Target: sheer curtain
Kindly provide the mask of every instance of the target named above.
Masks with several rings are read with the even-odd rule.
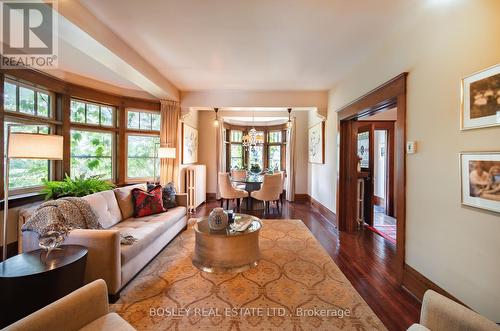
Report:
[[[216,132],[216,145],[217,167],[217,179],[216,183],[217,186],[216,199],[220,199],[220,192],[218,180],[218,173],[226,172],[226,154],[225,133],[223,119],[219,119],[219,125],[215,128]]]
[[[286,199],[289,201],[294,201],[295,197],[295,169],[296,157],[295,150],[296,128],[296,121],[293,117],[291,127],[287,131],[286,157],[286,167],[287,173],[286,188]]]
[[[161,100],[161,119],[160,140],[161,146],[168,147],[172,147],[176,148],[176,159],[160,159],[160,183],[163,185],[169,182],[174,182],[178,190],[179,183],[177,183],[179,164],[179,151],[178,140],[181,112],[179,103],[174,101],[169,101]]]

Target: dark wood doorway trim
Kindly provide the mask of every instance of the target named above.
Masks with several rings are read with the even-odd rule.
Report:
[[[402,283],[405,260],[405,232],[406,200],[406,153],[405,149],[406,133],[406,82],[408,73],[403,73],[342,108],[338,112],[338,125],[340,133],[340,149],[339,172],[337,198],[339,231],[355,232],[357,228],[356,213],[357,147],[357,120],[397,106],[397,119],[395,123],[394,172],[395,183],[394,188],[394,212],[397,222],[396,264],[395,269],[397,280]]]

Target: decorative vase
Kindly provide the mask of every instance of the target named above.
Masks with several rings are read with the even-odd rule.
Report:
[[[47,252],[47,256],[49,255],[51,251],[59,249],[59,246],[64,242],[65,238],[65,233],[61,233],[56,231],[50,231],[43,235],[39,236],[38,241],[39,239],[39,246]]]
[[[228,223],[228,217],[227,215],[222,208],[218,207],[220,208],[214,208],[210,213],[208,217],[208,223],[211,230],[219,231],[224,229],[227,227]]]

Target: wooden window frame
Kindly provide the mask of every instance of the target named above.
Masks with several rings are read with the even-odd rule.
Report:
[[[90,125],[82,126],[74,127],[76,126],[71,126],[69,134],[71,139],[71,131],[75,130],[78,131],[89,132],[106,133],[111,134],[112,141],[111,160],[112,170],[111,174],[111,178],[103,178],[103,180],[108,180],[116,184],[117,164],[117,141],[118,139],[116,129],[112,130],[106,130],[101,127],[97,127]],[[71,161],[71,140],[70,142],[70,163]],[[71,178],[73,174],[69,174]]]
[[[113,132],[113,180],[118,185],[126,185],[126,160],[127,156],[126,147],[127,132],[135,132],[127,129],[126,109],[154,112],[160,113],[160,100],[154,100],[129,97],[108,93],[79,85],[70,83],[38,71],[20,67],[15,69],[6,69],[0,68],[0,139],[4,140],[4,120],[28,122],[25,124],[49,125],[52,132],[64,137],[63,161],[52,161],[51,176],[53,180],[62,180],[65,174],[71,175],[71,138],[70,133],[72,129],[87,131],[102,131]],[[4,81],[16,85],[21,85],[33,90],[48,94],[50,98],[49,117],[37,116],[4,109]],[[71,122],[71,99],[93,104],[114,107],[113,127]],[[34,201],[33,198],[39,198],[41,192],[35,190],[27,195],[15,192],[9,196],[18,206]],[[3,176],[0,176],[0,199],[3,199]],[[134,131],[139,134],[151,133],[159,134],[159,131]],[[4,145],[0,143],[0,155],[4,154]],[[0,171],[3,175],[4,163],[0,162]],[[36,99],[36,108],[38,104]]]
[[[117,125],[117,107],[112,105],[90,101],[78,98],[71,97],[70,102],[70,113],[69,115],[71,126],[78,126],[82,125],[91,127],[95,127],[105,129],[112,129],[110,128],[116,129]],[[71,121],[71,102],[72,100],[79,102],[84,103],[85,107],[85,113],[84,117],[86,122],[75,122]],[[87,106],[90,105],[99,106],[99,124],[87,123]],[[101,122],[101,107],[110,107],[113,109],[112,116],[112,125],[103,125]]]
[[[2,149],[5,143],[4,130],[4,122],[11,122],[18,123],[22,125],[26,125],[49,126],[49,133],[55,132],[57,128],[56,126],[61,123],[54,120],[55,114],[55,94],[50,91],[28,83],[20,81],[14,78],[6,77],[2,80],[2,97],[1,104],[3,117],[1,122],[2,128]],[[34,91],[34,114],[23,113],[19,111],[20,98],[19,91],[20,86]],[[3,89],[5,82],[16,86],[16,110],[4,110]],[[37,115],[38,103],[37,101],[38,93],[43,93],[49,95],[49,113],[47,117]],[[40,192],[43,187],[41,186],[34,186],[30,187],[25,187],[8,190],[11,196],[22,195]],[[49,169],[49,180],[53,180],[55,177],[55,161],[48,161]],[[2,198],[3,196],[3,179],[2,181]],[[2,168],[2,178],[3,176],[3,166]],[[3,163],[3,155],[2,157],[2,165]]]
[[[139,117],[141,113],[147,113],[157,115],[161,115],[160,111],[155,111],[138,109],[134,109],[130,108],[131,109],[126,109],[125,120],[125,130],[128,132],[140,132],[159,133],[161,129],[155,130],[153,129],[152,118],[151,116],[151,129],[142,129],[140,126],[141,126],[140,121],[140,116],[139,118],[139,128],[129,128],[128,125],[128,116],[129,112],[134,112],[139,113]],[[161,118],[160,116],[160,120],[161,122]],[[161,127],[161,123],[160,121],[160,125]]]
[[[35,85],[20,81],[10,77],[5,77],[2,86],[6,83],[11,84],[16,86],[16,111],[3,109],[6,115],[18,115],[22,117],[30,118],[34,118],[43,120],[47,120],[54,119],[55,111],[54,103],[55,98],[55,94],[46,89],[39,87]],[[34,91],[34,114],[30,114],[24,113],[20,111],[20,87]],[[49,97],[48,116],[42,116],[38,115],[38,94],[40,93],[47,94]],[[3,98],[2,100],[2,108],[3,106]]]
[[[20,125],[33,126],[47,126],[49,129],[49,135],[56,131],[56,126],[48,121],[39,121],[39,117],[34,117],[30,120],[25,118],[25,116],[19,117],[17,113],[10,112],[7,114],[5,114],[4,121],[4,126],[6,122],[13,122]],[[9,189],[9,194],[13,196],[33,193],[40,192],[43,186],[39,185],[37,186],[23,187],[19,188]],[[48,166],[48,180],[54,180],[55,176],[55,161],[47,160]]]
[[[235,130],[242,131],[243,136],[247,134],[250,129],[254,127],[258,132],[264,132],[263,155],[263,168],[269,168],[269,145],[281,145],[281,167],[280,171],[284,171],[286,174],[286,125],[270,126],[245,126],[227,125],[227,123],[225,127],[226,135],[225,143],[227,147],[226,150],[226,168],[229,172],[231,169],[231,149],[230,151],[231,144],[238,144],[230,141],[230,131]],[[271,132],[275,132],[280,130],[281,134],[281,143],[268,143],[268,134]],[[248,160],[249,154],[247,150],[243,147],[243,168],[246,169],[248,168]]]
[[[158,132],[135,131],[127,131],[125,135],[125,142],[126,146],[125,148],[126,152],[125,159],[125,179],[127,183],[135,183],[148,182],[152,180],[155,181],[153,173],[151,177],[139,178],[133,178],[128,176],[128,137],[131,136],[140,136],[159,137],[160,139],[160,133]],[[158,171],[157,175],[159,175],[160,169],[158,169]]]

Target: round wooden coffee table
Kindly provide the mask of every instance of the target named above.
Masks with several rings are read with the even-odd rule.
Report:
[[[193,264],[199,269],[205,272],[214,273],[232,273],[241,272],[253,267],[257,266],[260,258],[259,243],[259,234],[262,224],[259,218],[250,215],[240,214],[235,214],[235,221],[251,218],[252,224],[243,232],[236,232],[230,229],[229,227],[221,231],[214,231],[210,229],[208,222],[208,217],[201,218],[194,227],[195,235],[195,246],[193,260]]]

